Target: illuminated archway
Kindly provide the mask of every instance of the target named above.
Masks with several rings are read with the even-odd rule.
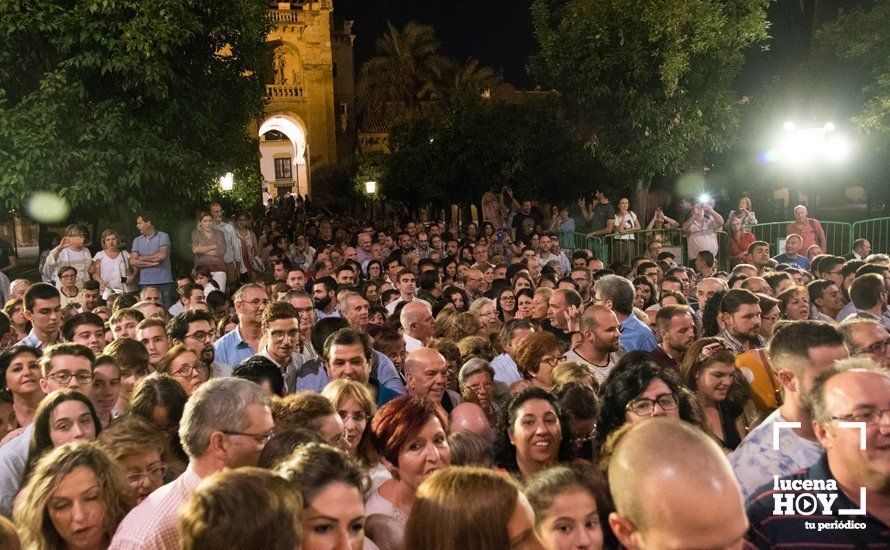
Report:
[[[292,162],[292,171],[296,194],[308,194],[310,189],[307,148],[307,138],[305,126],[299,118],[291,115],[283,114],[276,114],[265,120],[260,126],[258,134],[261,138],[269,132],[276,131],[288,138],[290,142],[290,150]],[[264,142],[261,141],[260,149],[261,157],[261,168],[264,178],[268,182],[276,181],[274,169],[274,158],[267,158],[264,149],[272,149],[264,146]]]

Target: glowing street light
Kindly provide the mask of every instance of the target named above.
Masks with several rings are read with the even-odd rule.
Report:
[[[372,195],[376,194],[377,190],[377,182],[375,181],[366,181],[364,185],[365,185],[365,189],[368,194]]]
[[[224,191],[230,191],[233,189],[234,179],[233,173],[229,172],[219,178],[220,187]]]
[[[836,126],[830,122],[818,127],[798,128],[792,121],[788,121],[783,124],[783,131],[774,147],[764,153],[761,157],[761,161],[765,163],[772,163],[780,161],[797,168],[804,168],[813,164],[825,161],[836,164],[844,161],[848,158],[851,151],[851,145],[848,139],[843,136],[835,134]]]

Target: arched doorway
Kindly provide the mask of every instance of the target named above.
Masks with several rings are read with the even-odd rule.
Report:
[[[269,117],[261,124],[258,132],[260,139],[260,160],[261,170],[266,185],[264,196],[273,197],[293,192],[299,194],[310,194],[310,188],[306,133],[305,126],[297,116],[286,114],[277,114]]]

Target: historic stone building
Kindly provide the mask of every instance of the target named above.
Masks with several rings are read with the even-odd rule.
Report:
[[[295,2],[270,2],[270,13],[274,26],[268,37],[274,53],[271,61],[275,81],[267,84],[268,101],[264,119],[256,129],[260,142],[260,164],[265,183],[264,198],[292,192],[303,194],[313,194],[313,174],[336,165],[354,152],[356,147],[355,88],[352,22],[334,18],[333,0],[306,0]]]

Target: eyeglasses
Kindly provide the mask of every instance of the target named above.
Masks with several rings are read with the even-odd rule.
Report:
[[[209,331],[198,331],[192,334],[185,335],[185,338],[192,338],[199,341],[215,340],[217,336],[217,332],[214,330]]]
[[[78,383],[83,384],[91,382],[94,377],[92,373],[80,371],[82,372],[73,373],[66,371],[62,371],[57,373],[49,374],[47,377],[59,384],[64,385],[69,383],[72,377],[76,378]]]
[[[879,424],[885,415],[890,415],[890,408],[882,409],[873,408],[860,413],[829,417],[830,420],[843,421],[861,422],[867,425],[872,426]]]
[[[551,367],[555,367],[559,362],[560,361],[560,357],[556,357],[546,358],[546,357],[541,359],[539,363],[545,363]]]
[[[135,471],[126,474],[125,478],[129,484],[133,485],[139,483],[142,479],[147,478],[152,481],[162,481],[167,470],[166,466],[161,465],[149,469],[146,471]]]
[[[481,384],[474,384],[466,387],[474,393],[478,393],[484,389],[487,393],[491,394],[494,389],[494,384],[486,382]]]
[[[647,398],[639,398],[632,401],[625,408],[631,411],[638,416],[650,416],[654,414],[656,404],[661,407],[664,411],[676,409],[678,406],[677,396],[672,393],[658,395],[655,399]]]
[[[286,338],[293,342],[299,338],[300,334],[296,329],[291,331],[271,331],[271,339],[276,342],[281,342]]]
[[[196,365],[186,365],[176,371],[171,372],[171,376],[189,377],[197,373],[207,373],[207,367],[201,363]]]
[[[890,344],[890,339],[884,339],[886,340],[879,341],[868,346],[856,349],[851,352],[851,355],[873,354],[878,355],[883,355],[886,353],[887,349]]]
[[[580,446],[595,439],[597,433],[597,429],[595,425],[589,433],[575,437],[574,440],[576,446]]]
[[[274,434],[270,432],[262,434],[255,434],[243,432],[229,431],[222,431],[222,433],[232,436],[241,436],[253,438],[256,443],[260,445],[265,445],[272,438]]]

